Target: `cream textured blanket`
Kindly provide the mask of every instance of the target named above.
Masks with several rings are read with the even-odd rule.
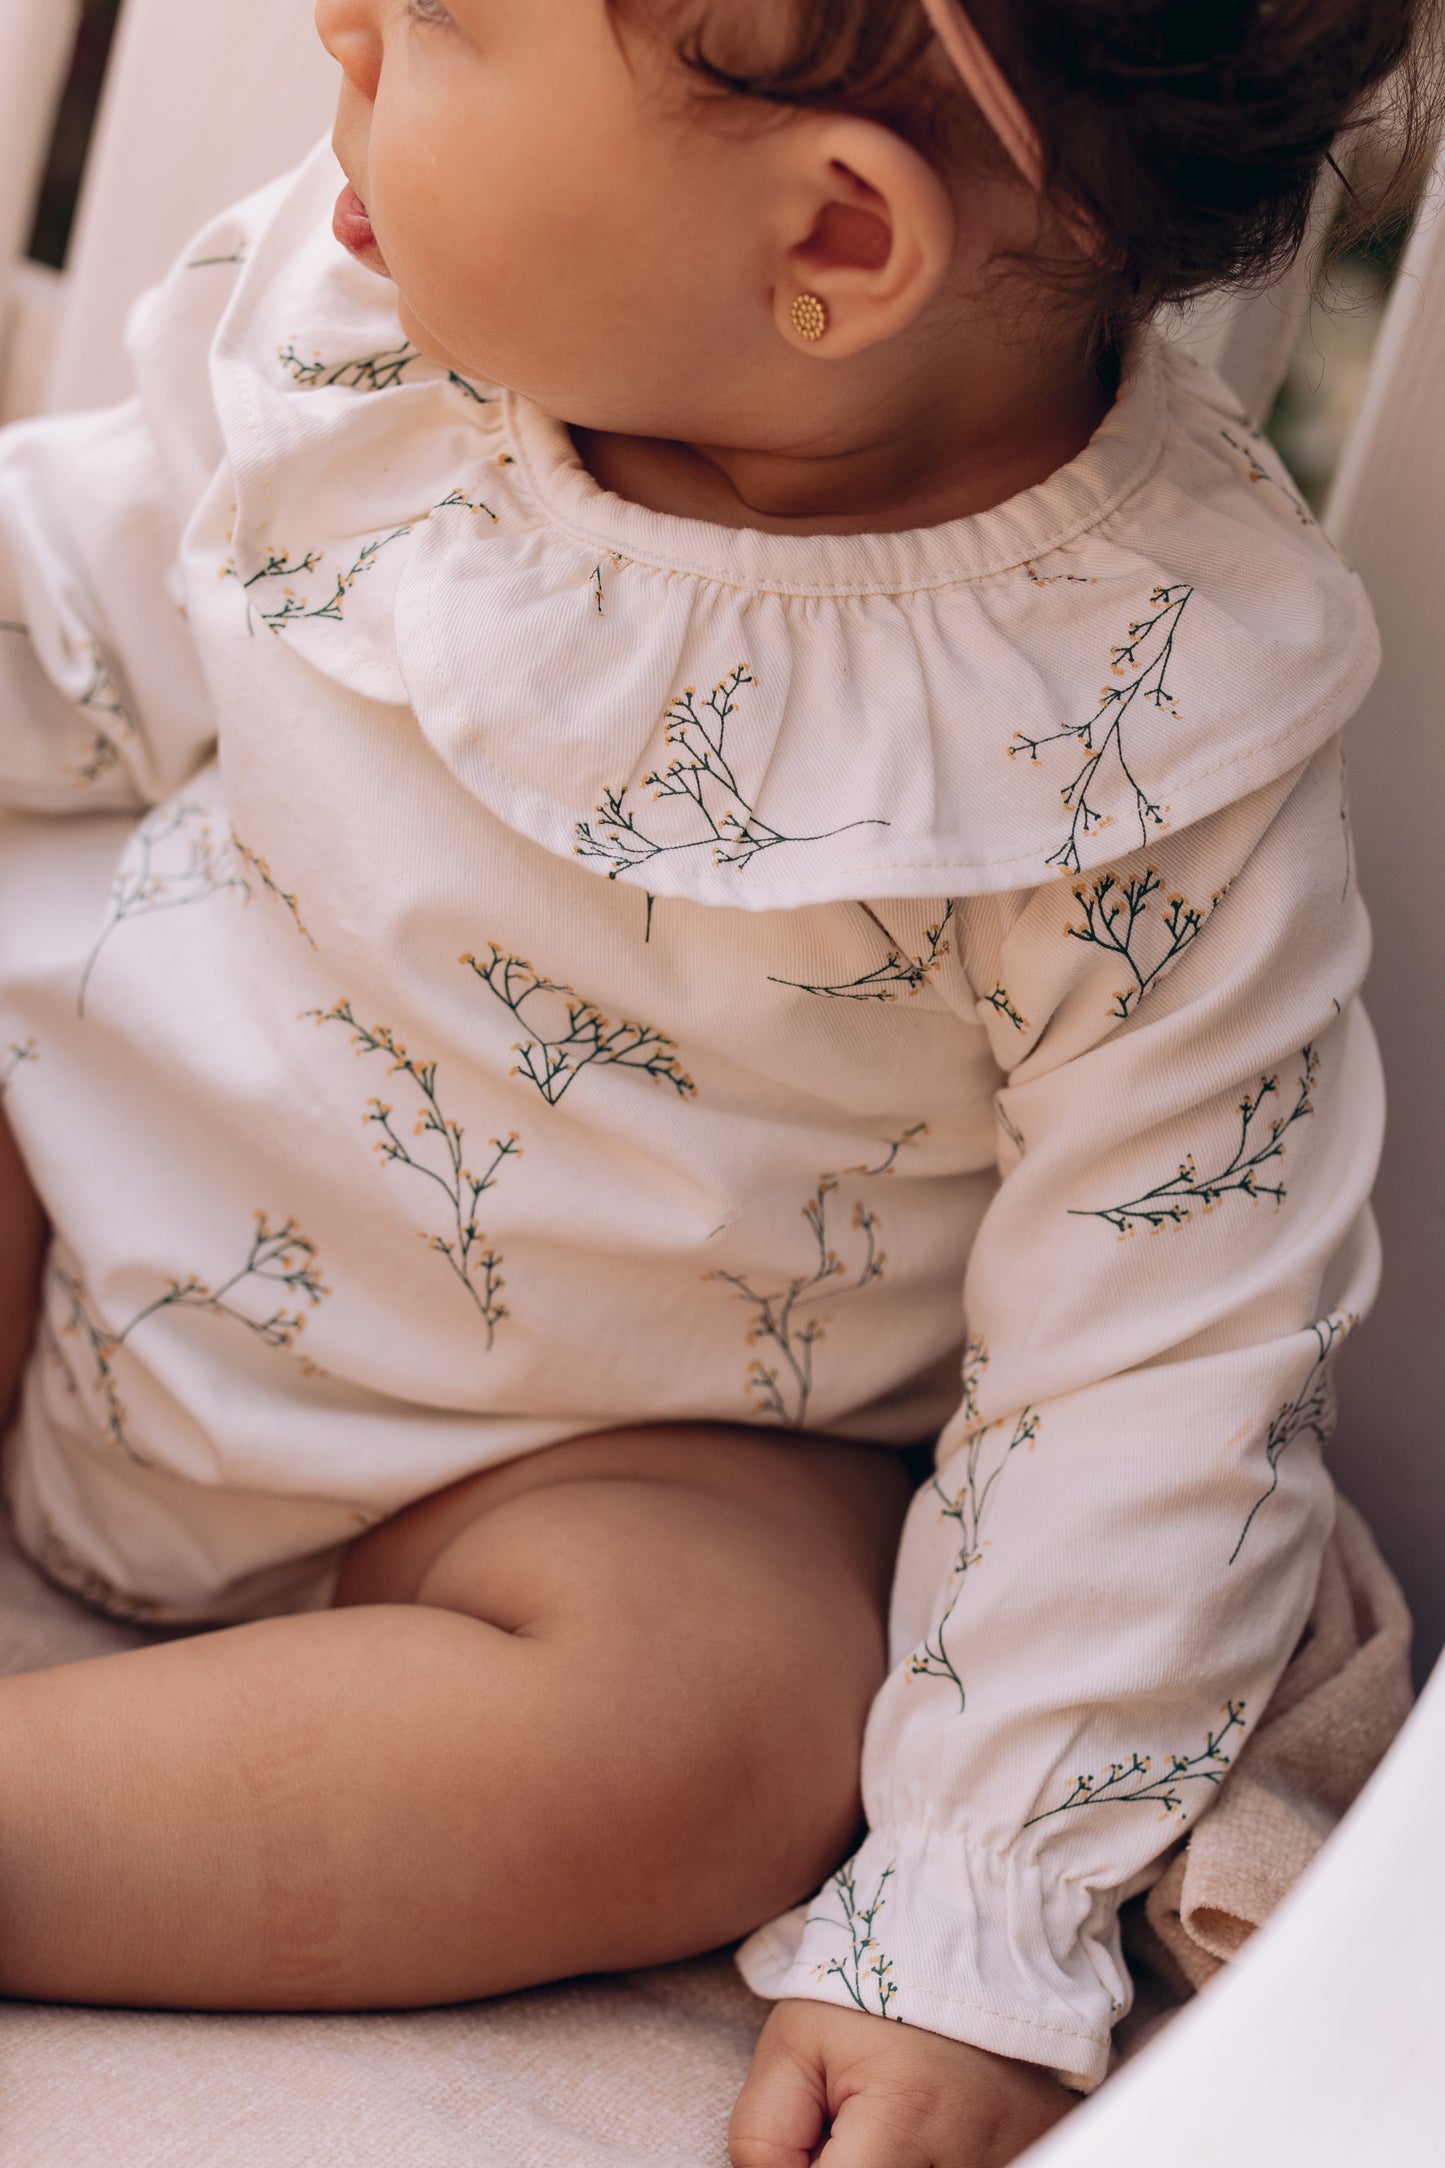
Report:
[[[458,2010],[342,2018],[193,2017],[11,2006],[0,2011],[0,2168],[422,2168],[724,2168],[726,2118],[765,2012],[723,1956],[657,1972],[579,1983]],[[1273,1704],[1212,1811],[1151,1893],[1131,1908],[1127,1940],[1142,1992],[1120,2042],[1130,2052],[1267,1917],[1354,1797],[1408,1712],[1408,1619],[1403,1600],[1358,1516],[1344,1504],[1310,1624]],[[17,1556],[0,1524],[0,1671],[17,1672],[142,1644],[146,1635],[98,1619],[41,1581]]]

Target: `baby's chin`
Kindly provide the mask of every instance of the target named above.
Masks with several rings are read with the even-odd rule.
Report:
[[[464,358],[453,353],[414,313],[403,296],[399,301],[399,323],[408,343],[424,358],[461,376],[474,378],[486,374]]]

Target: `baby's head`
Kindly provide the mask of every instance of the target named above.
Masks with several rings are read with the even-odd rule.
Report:
[[[318,0],[320,32],[345,71],[336,147],[375,229],[374,264],[396,279],[408,336],[461,371],[511,386],[583,429],[723,445],[827,443],[847,413],[910,395],[942,371],[956,385],[1008,352],[1043,385],[1163,301],[1273,269],[1299,241],[1315,182],[1338,134],[1410,48],[1434,0],[976,0],[965,18],[950,0],[495,0]],[[1039,194],[982,114],[937,32],[945,14],[972,27],[1016,91],[1041,143],[1045,186]],[[1425,101],[1406,92],[1406,163],[1418,150]],[[822,319],[794,321],[801,295],[821,301]]]

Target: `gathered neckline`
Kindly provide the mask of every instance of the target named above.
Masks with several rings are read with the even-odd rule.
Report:
[[[502,394],[504,423],[523,485],[547,520],[590,548],[654,568],[727,586],[803,596],[903,594],[987,579],[1046,555],[1102,522],[1148,478],[1162,454],[1167,434],[1167,374],[1171,363],[1158,334],[1141,336],[1126,364],[1115,401],[1086,446],[1054,474],[987,511],[921,528],[888,532],[796,534],[729,526],[648,509],[612,493],[591,476],[566,426],[514,393]]]

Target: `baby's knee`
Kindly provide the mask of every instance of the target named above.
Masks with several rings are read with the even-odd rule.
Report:
[[[575,1900],[595,1916],[605,1944],[636,1964],[729,1941],[813,1892],[848,1849],[860,1820],[859,1769],[863,1724],[886,1665],[881,1595],[845,1540],[749,1498],[721,1498],[682,1481],[573,1481],[518,1494],[459,1529],[426,1573],[416,1597],[425,1604],[469,1613],[511,1636],[552,1769],[553,1857]]]
[[[624,1635],[609,1651],[595,1621],[558,1629],[551,1647],[559,1674],[595,1680],[595,1735],[584,1752],[578,1781],[592,1790],[608,1871],[674,1924],[679,1947],[699,1948],[731,1940],[812,1894],[854,1843],[861,1817],[859,1775],[864,1722],[881,1677],[866,1619],[850,1620],[835,1590],[834,1634],[796,1630],[769,1605],[764,1616],[693,1616],[670,1635],[656,1634],[640,1647]]]
[[[693,1722],[649,1721],[645,1710],[657,1680],[643,1675],[629,1682],[637,1716],[604,1717],[573,1781],[591,1825],[580,1851],[591,1854],[586,1887],[608,1891],[608,1943],[625,1948],[624,1964],[656,1962],[733,1941],[814,1893],[851,1847],[859,1828],[859,1728],[849,1713],[830,1707],[824,1695],[804,1714],[773,1695],[765,1678],[751,1697],[699,1689]],[[628,1939],[641,1922],[641,1942]]]

